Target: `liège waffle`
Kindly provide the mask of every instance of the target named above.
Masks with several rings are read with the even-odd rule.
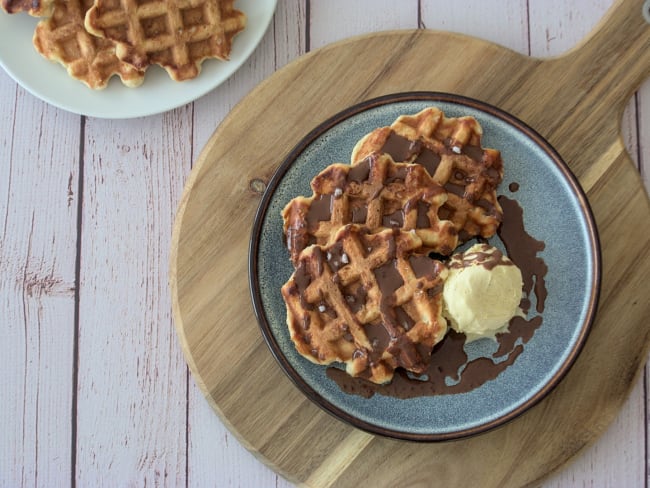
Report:
[[[348,374],[362,377],[376,383],[386,383],[392,379],[395,368],[400,367],[417,374],[425,372],[433,346],[445,336],[447,326],[442,314],[442,287],[447,270],[442,263],[422,254],[414,254],[423,245],[416,232],[406,232],[395,229],[388,229],[372,234],[358,225],[351,224],[340,228],[327,246],[313,245],[303,250],[298,259],[296,269],[281,291],[287,306],[287,322],[291,338],[300,354],[316,364],[345,363]]]
[[[39,22],[34,33],[33,42],[36,50],[48,59],[58,62],[64,66],[72,77],[80,80],[93,89],[103,89],[113,75],[118,75],[124,84],[131,87],[139,86],[145,77],[143,72],[119,60],[115,52],[115,45],[112,41],[96,37],[88,33],[84,27],[84,19],[86,12],[93,4],[93,0],[55,0],[52,16]]]
[[[53,6],[54,0],[1,0],[0,5],[4,11],[10,14],[25,12],[35,17],[45,17],[51,15]]]
[[[194,78],[199,74],[203,60],[209,58],[228,59],[231,51],[233,37],[245,27],[246,15],[233,7],[234,0],[95,0],[95,5],[87,13],[85,23],[86,29],[93,34],[117,42],[117,57],[143,71],[153,64],[161,65],[175,81],[180,81]]]
[[[429,107],[414,115],[401,115],[388,127],[378,128],[365,136],[354,147],[351,158],[352,164],[360,164],[369,155],[375,153],[389,154],[395,161],[422,165],[439,185],[445,188],[449,197],[438,213],[441,219],[454,222],[461,243],[477,236],[487,238],[493,236],[502,218],[502,210],[497,200],[496,189],[503,177],[503,166],[500,151],[481,147],[482,129],[474,117],[447,118],[442,111],[435,107]]]
[[[414,230],[423,243],[422,252],[431,251],[449,255],[458,243],[457,232],[452,223],[438,217],[440,208],[447,201],[447,192],[428,175],[424,167],[415,164],[395,163],[389,156],[372,154],[353,166],[345,164],[333,164],[327,167],[311,181],[312,197],[296,197],[283,208],[284,230],[287,245],[293,262],[297,263],[301,251],[313,243],[325,245],[341,226],[351,223],[360,224],[372,233],[388,228],[396,228],[407,231]]]

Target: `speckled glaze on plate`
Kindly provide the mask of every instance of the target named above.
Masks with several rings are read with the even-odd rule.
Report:
[[[600,253],[596,227],[584,193],[568,168],[551,146],[535,131],[507,113],[479,101],[455,95],[428,92],[389,95],[364,102],[339,113],[310,132],[287,157],[271,180],[259,206],[251,237],[249,259],[249,279],[254,309],[263,335],[272,353],[292,381],[316,404],[340,419],[369,432],[407,440],[436,441],[460,438],[486,431],[510,420],[540,401],[566,374],[582,348],[595,314],[600,284]],[[376,394],[369,399],[344,393],[327,375],[325,366],[315,365],[298,354],[290,338],[286,323],[286,308],[279,290],[294,271],[284,244],[281,210],[296,195],[312,195],[309,183],[314,176],[331,163],[348,162],[355,143],[374,128],[389,125],[398,115],[415,113],[433,104],[449,117],[474,116],[483,128],[483,146],[500,149],[504,160],[505,174],[498,193],[516,199],[523,209],[526,232],[547,245],[541,255],[547,265],[546,285],[548,293],[542,324],[516,361],[496,378],[467,393],[400,399]],[[465,346],[469,356],[486,356],[485,339]],[[508,190],[510,181],[521,185],[515,195]],[[490,241],[501,248],[498,236]]]

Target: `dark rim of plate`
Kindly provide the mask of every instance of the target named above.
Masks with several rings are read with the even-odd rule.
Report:
[[[601,255],[599,238],[592,211],[586,196],[577,179],[556,150],[536,131],[512,115],[485,102],[459,95],[440,92],[419,91],[389,94],[356,104],[327,119],[307,134],[291,151],[273,175],[263,195],[255,216],[249,247],[249,284],[254,311],[264,339],[273,355],[283,370],[295,385],[314,403],[333,416],[355,427],[371,433],[403,440],[426,442],[453,440],[471,436],[488,431],[517,417],[539,402],[555,388],[571,368],[583,348],[595,317],[600,292],[601,278]],[[553,161],[571,188],[583,213],[591,246],[593,278],[587,313],[579,335],[569,355],[560,368],[541,389],[525,402],[498,418],[477,426],[452,432],[436,433],[417,433],[394,430],[359,419],[325,399],[308,384],[288,361],[276,340],[267,318],[263,305],[258,280],[258,249],[262,226],[272,197],[287,171],[309,145],[328,130],[355,115],[378,106],[409,101],[447,102],[479,110],[502,120],[539,146]]]

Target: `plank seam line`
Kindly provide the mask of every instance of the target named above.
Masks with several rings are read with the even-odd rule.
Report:
[[[311,20],[311,0],[305,0],[305,53],[310,52],[311,48],[310,32]]]
[[[86,117],[82,115],[80,119],[79,140],[79,159],[77,193],[77,235],[75,265],[75,284],[74,301],[75,303],[73,325],[73,349],[71,415],[71,456],[70,473],[71,479],[70,484],[71,488],[75,488],[76,484],[76,470],[77,456],[76,457],[77,441],[78,386],[79,380],[79,341],[80,319],[80,293],[81,271],[82,233],[84,174],[85,134]]]

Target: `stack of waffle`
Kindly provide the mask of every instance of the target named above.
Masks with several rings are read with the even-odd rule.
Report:
[[[202,62],[209,57],[227,61],[232,47],[233,37],[245,27],[246,15],[234,8],[234,0],[2,0],[1,6],[8,13],[25,12],[44,19],[37,24],[33,39],[34,46],[43,56],[64,66],[70,75],[94,89],[105,88],[112,75],[118,75],[126,86],[137,87],[143,82],[146,69],[153,64],[161,65],[175,82],[191,79],[199,75]]]
[[[359,141],[353,149],[350,165],[338,163],[328,166],[311,181],[312,195],[295,197],[282,211],[286,243],[295,271],[281,290],[287,309],[287,322],[292,340],[301,355],[318,364],[344,363],[348,373],[378,383],[390,382],[398,366],[416,375],[423,373],[429,365],[432,348],[446,335],[447,325],[442,315],[442,290],[447,271],[445,265],[430,254],[449,256],[459,244],[476,237],[487,238],[494,235],[503,215],[496,197],[496,188],[503,178],[503,167],[499,151],[481,148],[482,128],[472,117],[448,118],[437,108],[430,107],[414,115],[399,116],[389,127],[377,128]]]

